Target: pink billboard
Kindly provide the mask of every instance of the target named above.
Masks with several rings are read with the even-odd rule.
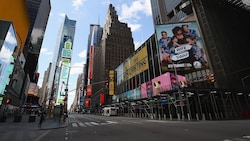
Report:
[[[176,75],[178,76],[177,78],[175,74],[168,72],[166,73],[161,75],[149,81],[142,84],[141,87],[141,98],[145,98],[153,96],[156,96],[160,94],[160,92],[168,91],[170,90],[174,90],[178,88],[178,84],[180,88],[186,87],[186,79],[185,77],[181,75]],[[177,83],[178,82],[180,83]]]

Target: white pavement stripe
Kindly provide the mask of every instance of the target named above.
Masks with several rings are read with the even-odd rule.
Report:
[[[85,124],[92,127],[93,125],[89,122],[85,122]]]
[[[86,125],[84,123],[80,122],[77,123],[82,127],[86,127]]]
[[[246,136],[248,135],[242,137],[245,139],[250,139],[250,135]]]
[[[76,123],[72,123],[72,124],[73,127],[77,127],[79,125]]]
[[[100,123],[93,122],[89,122],[92,124],[98,126],[99,124]]]
[[[113,121],[106,121],[107,123],[112,124],[117,124],[119,122]]]

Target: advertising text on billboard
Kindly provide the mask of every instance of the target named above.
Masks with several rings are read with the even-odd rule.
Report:
[[[178,23],[170,24],[156,25],[156,34],[158,42],[158,48],[160,56],[161,67],[163,72],[172,71],[173,71],[176,64],[181,64],[178,66],[180,70],[186,71],[184,70],[194,71],[199,69],[203,69],[208,68],[208,64],[206,54],[204,48],[202,39],[196,22],[188,22],[184,23]]]

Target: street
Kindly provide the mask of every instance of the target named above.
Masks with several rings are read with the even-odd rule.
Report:
[[[116,116],[112,117],[106,117],[97,115],[85,114],[71,114],[69,117],[69,126],[65,128],[62,128],[48,131],[38,137],[37,140],[44,141],[61,141],[65,140],[72,141],[138,141],[136,140],[151,141],[155,140],[160,141],[167,141],[165,140],[174,141],[217,141],[249,141],[250,133],[250,120],[239,120],[217,121],[169,121],[151,120],[136,118],[120,117]]]

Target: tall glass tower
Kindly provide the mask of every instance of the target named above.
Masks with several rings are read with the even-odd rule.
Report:
[[[51,104],[55,102],[55,105],[65,105],[67,102],[68,81],[70,70],[72,51],[75,32],[75,28],[76,22],[75,20],[70,20],[65,14],[65,19],[62,25],[58,35],[58,38],[54,53],[54,56],[50,73],[49,79],[50,97],[50,106],[55,106]]]

